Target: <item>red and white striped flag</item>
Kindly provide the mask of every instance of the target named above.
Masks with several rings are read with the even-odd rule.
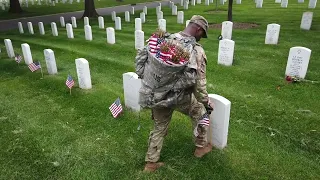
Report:
[[[33,63],[32,63],[28,65],[29,69],[33,72],[41,68],[40,62],[35,62]]]
[[[119,114],[123,111],[122,107],[119,96],[112,105],[111,103],[111,107],[110,105],[109,109],[111,112],[114,118],[117,118]]]

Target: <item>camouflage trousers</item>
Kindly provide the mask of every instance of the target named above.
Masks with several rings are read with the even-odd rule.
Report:
[[[154,120],[154,129],[150,132],[148,146],[148,150],[144,161],[151,162],[156,162],[160,159],[160,154],[163,144],[164,138],[167,134],[168,127],[172,117],[174,110],[178,111],[190,117],[192,121],[193,132],[195,145],[198,147],[202,147],[206,146],[207,142],[207,134],[208,126],[198,124],[198,122],[206,112],[206,110],[203,104],[197,101],[193,94],[190,94],[185,97],[183,102],[179,103],[180,104],[173,108],[152,108]]]

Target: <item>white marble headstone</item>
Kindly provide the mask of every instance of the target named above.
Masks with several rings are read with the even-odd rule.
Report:
[[[304,0],[298,0],[298,3],[304,3]]]
[[[195,6],[196,2],[196,0],[191,0],[191,5],[194,6]]]
[[[233,23],[234,22],[228,21],[224,21],[222,24],[222,34],[221,32],[223,39],[230,39],[231,41],[232,37]]]
[[[53,74],[57,74],[57,69],[55,57],[54,52],[50,49],[45,49],[44,51],[44,55],[45,59],[48,72],[48,74],[53,75]]]
[[[74,37],[72,25],[69,23],[67,23],[66,26],[67,33],[67,37],[70,39],[73,39]]]
[[[60,20],[61,27],[65,27],[65,23],[64,16],[63,18],[61,15]]]
[[[313,12],[304,12],[302,18],[300,28],[304,30],[310,30],[312,23],[313,16]]]
[[[51,25],[52,32],[53,36],[58,36],[58,32],[57,27],[55,22],[52,22]]]
[[[87,25],[89,25],[89,18],[88,17],[84,17],[84,26]]]
[[[316,8],[317,0],[309,0],[308,8],[311,8],[312,9]]]
[[[121,30],[122,26],[121,28],[121,18],[120,17],[116,17],[115,20],[115,30]]]
[[[288,4],[288,0],[282,0],[281,3],[281,7],[283,8],[287,8]]]
[[[131,14],[134,15],[135,14],[135,10],[134,7],[131,7]]]
[[[218,60],[218,64],[221,64],[227,66],[231,66],[233,63],[234,50],[235,42],[232,40],[226,39],[224,39],[219,41],[219,45]]]
[[[282,0],[275,0],[275,3],[281,3]]]
[[[39,22],[38,24],[39,30],[40,35],[45,35],[45,32],[43,22]]]
[[[28,22],[27,24],[28,28],[30,34],[34,34],[34,32],[32,22]]]
[[[15,55],[12,43],[10,39],[4,39],[4,41],[7,53],[9,58],[14,58],[15,56]]]
[[[180,6],[183,6],[184,4],[184,0],[180,0]]]
[[[311,54],[311,50],[307,48],[303,47],[291,47],[290,50],[287,64],[285,76],[295,76],[304,79],[307,73],[309,62]]]
[[[159,11],[157,15],[157,21],[159,24],[159,20],[162,19],[163,19],[163,12],[161,11]]]
[[[127,11],[125,13],[125,20],[126,22],[130,22],[130,13],[131,12]]]
[[[266,35],[265,40],[265,44],[278,44],[279,35],[280,31],[280,25],[278,24],[269,24],[267,27]]]
[[[177,23],[180,24],[184,24],[184,12],[183,11],[179,11],[178,14],[177,19]]]
[[[144,47],[144,32],[140,30],[136,30],[135,33],[135,47],[136,51],[138,49],[140,49]]]
[[[209,0],[205,0],[205,5],[207,6],[211,5],[210,4]]]
[[[172,15],[177,15],[177,6],[175,5],[173,5],[172,10]]]
[[[26,43],[22,44],[21,43],[21,47],[22,49],[23,55],[25,62],[26,65],[28,65],[32,63],[33,63],[32,55],[31,53],[30,46]]]
[[[71,17],[72,24],[73,28],[77,28],[77,22],[75,17]]]
[[[142,26],[141,19],[139,18],[135,18],[135,30],[142,30]]]
[[[104,25],[104,18],[101,16],[98,17],[99,27],[100,29],[104,29],[105,28]]]
[[[164,19],[159,19],[159,23],[158,23],[159,25],[159,29],[163,31],[166,31],[166,20]]]
[[[143,11],[147,16],[147,12],[148,10],[146,6],[144,6]]]
[[[116,16],[116,12],[114,11],[113,10],[111,16],[112,14],[112,21],[115,21]]]
[[[188,10],[189,4],[185,2],[184,5],[184,10]]]
[[[106,27],[107,39],[107,43],[111,44],[115,44],[115,32],[114,28],[110,27],[108,27],[107,29]]]
[[[292,47],[290,50],[286,68],[285,76],[293,76],[298,77],[304,79],[306,75],[310,58],[311,54],[311,50],[307,48],[303,47]]]
[[[84,26],[85,34],[85,39],[89,41],[92,41],[92,30],[90,25],[86,25]]]
[[[197,0],[197,4],[201,4],[201,0]]]
[[[140,14],[140,18],[142,23],[145,23],[145,15],[142,11]]]
[[[191,20],[187,20],[186,23],[186,27],[189,25],[190,21]]]
[[[89,63],[86,59],[82,58],[79,58],[75,60],[76,65],[77,73],[78,78],[79,86],[81,89],[91,89],[92,87],[91,80],[91,76],[90,72]]]
[[[24,30],[21,22],[18,22],[18,26],[20,34],[23,34],[24,32]]]
[[[241,4],[242,2],[242,0],[236,0],[236,4]]]
[[[212,144],[215,148],[221,149],[225,148],[227,146],[228,132],[230,116],[231,106],[231,102],[227,99],[219,95],[215,94],[209,94],[209,98],[210,100],[214,105],[214,110],[211,114],[210,117],[210,124],[207,133],[208,142]]]
[[[139,79],[137,74],[133,72],[123,73],[123,84],[124,92],[125,106],[135,111],[140,111],[139,98],[139,92],[141,85],[141,79]]]
[[[262,8],[263,4],[263,0],[257,0],[256,7],[257,8]]]

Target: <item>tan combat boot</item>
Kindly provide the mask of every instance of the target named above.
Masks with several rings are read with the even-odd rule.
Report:
[[[197,147],[194,153],[194,157],[195,156],[199,158],[203,157],[204,155],[212,151],[212,146],[211,144],[207,144],[207,146],[203,147]]]
[[[155,162],[157,163],[153,162],[147,162],[144,169],[144,172],[153,172],[155,171],[162,166],[164,166],[164,163],[162,162]]]

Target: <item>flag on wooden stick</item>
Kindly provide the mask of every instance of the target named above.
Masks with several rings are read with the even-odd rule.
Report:
[[[28,65],[29,69],[33,72],[39,69],[41,69],[41,66],[39,61],[37,62],[35,62]]]
[[[69,74],[67,79],[66,81],[66,85],[70,90],[74,85],[75,83],[71,75]]]
[[[109,109],[111,112],[114,118],[117,118],[119,114],[123,111],[122,107],[119,96],[115,101],[116,102],[112,103],[110,107],[109,108]]]
[[[19,64],[22,60],[22,56],[18,54],[15,56],[15,61]]]

